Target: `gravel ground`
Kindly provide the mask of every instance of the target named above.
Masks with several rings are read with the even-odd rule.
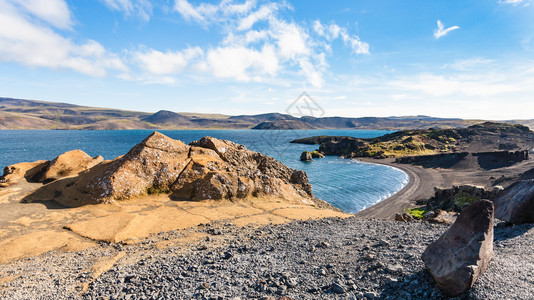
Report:
[[[23,271],[23,275],[6,284],[0,292],[1,299],[156,299],[279,299],[285,297],[300,299],[437,299],[444,298],[424,269],[420,256],[427,245],[436,239],[446,230],[447,226],[424,223],[404,223],[389,221],[349,218],[294,222],[289,224],[258,228],[250,227],[237,228],[229,224],[204,225],[190,230],[208,234],[200,243],[159,250],[155,246],[158,242],[178,238],[186,232],[171,232],[157,235],[139,244],[130,246],[103,244],[98,248],[75,253],[52,252],[42,256],[0,266],[0,274],[15,275]],[[534,279],[530,276],[534,271],[534,225],[508,226],[498,223],[495,229],[495,259],[470,292],[459,298],[476,299],[534,299]],[[116,265],[90,284],[86,292],[82,292],[81,287],[93,275],[88,270],[96,258],[114,255],[120,251],[128,253]]]

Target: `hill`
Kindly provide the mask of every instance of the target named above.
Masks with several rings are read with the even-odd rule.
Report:
[[[315,127],[307,123],[297,120],[276,120],[274,121],[267,121],[263,122],[252,128],[253,129],[281,130],[298,129],[302,130],[303,129],[315,129]]]
[[[310,144],[321,144],[319,151],[326,155],[341,155],[349,157],[371,157],[380,158],[438,154],[443,153],[470,153],[490,151],[530,150],[534,145],[534,133],[528,127],[518,124],[486,122],[464,128],[448,129],[403,130],[376,138],[366,139],[361,139],[350,137],[334,137],[322,136],[305,138],[292,141],[293,143]]]
[[[324,129],[399,130],[433,128],[447,129],[464,127],[484,122],[480,120],[466,120],[455,118],[439,118],[423,116],[362,117],[358,118],[336,117],[302,117],[298,118],[287,114],[269,113],[254,115],[242,115],[232,116],[217,114],[189,113],[180,113],[164,110],[154,113],[83,106],[65,103],[5,98],[0,98],[0,129],[78,129],[101,130],[136,129],[257,129],[270,130],[293,129]],[[506,122],[534,126],[534,120],[511,120]]]

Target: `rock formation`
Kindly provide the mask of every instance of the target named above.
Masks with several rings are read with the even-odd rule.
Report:
[[[319,136],[294,140],[293,143],[320,144],[319,151],[327,155],[337,155],[351,158],[358,157],[389,158],[400,158],[408,156],[417,156],[417,158],[400,159],[396,162],[405,163],[423,164],[430,160],[438,161],[445,160],[450,161],[458,160],[470,153],[480,166],[485,169],[506,166],[528,159],[528,150],[534,146],[534,133],[528,127],[516,124],[486,122],[481,124],[473,125],[466,128],[448,129],[404,130],[373,138],[360,138],[336,136],[329,137]],[[503,151],[503,144],[514,145],[515,152]],[[452,156],[434,156],[439,154],[449,154]],[[494,159],[498,160],[497,164],[493,163]]]
[[[462,211],[453,225],[436,241],[427,247],[422,256],[422,259],[427,269],[434,279],[437,285],[444,294],[454,297],[460,295],[472,287],[478,278],[486,269],[493,256],[493,221],[494,207],[492,202],[488,200],[481,200],[469,206]]]
[[[499,219],[513,224],[534,223],[534,180],[525,180],[517,182],[506,189],[494,200],[495,208],[495,216]]]
[[[459,212],[466,207],[482,199],[494,200],[503,189],[502,187],[484,187],[466,184],[467,185],[454,186],[450,188],[434,187],[435,195],[427,201],[426,206],[427,210],[442,210]]]
[[[327,205],[314,197],[305,172],[293,170],[272,158],[259,153],[247,150],[245,146],[228,141],[207,137],[188,145],[159,133],[155,132],[135,146],[125,155],[114,160],[101,163],[77,176],[56,181],[44,186],[27,197],[24,201],[54,200],[68,206],[77,206],[88,204],[106,203],[149,194],[169,193],[173,199],[201,200],[238,199],[263,196],[290,199],[300,199],[323,206]]]
[[[91,168],[96,165],[100,163],[104,160],[102,156],[98,156],[93,158],[88,155],[88,154],[81,150],[74,150],[67,152],[60,155],[50,162],[47,166],[39,181],[42,182],[49,182],[55,180],[59,178],[65,177],[77,174]]]
[[[49,163],[49,161],[45,160],[41,160],[34,162],[25,162],[12,165],[5,167],[3,175],[0,179],[0,187],[6,187],[14,184],[22,180],[30,181],[30,182],[39,180],[44,169],[45,170]]]
[[[302,152],[302,153],[300,157],[300,160],[303,161],[309,162],[313,160],[311,152],[307,151],[306,151]]]

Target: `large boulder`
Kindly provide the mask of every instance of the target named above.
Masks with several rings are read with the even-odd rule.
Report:
[[[146,138],[139,144],[133,147],[127,154],[112,162],[105,168],[92,172],[90,180],[81,187],[82,191],[93,195],[100,202],[125,199],[135,196],[152,193],[169,192],[171,186],[182,171],[189,162],[189,147],[180,141],[174,140],[158,132],[154,132]]]
[[[534,179],[518,181],[506,189],[494,200],[495,208],[495,216],[499,219],[513,224],[534,223]]]
[[[97,156],[93,158],[83,151],[81,150],[74,150],[67,152],[60,155],[50,162],[44,171],[39,181],[44,182],[49,182],[55,180],[59,178],[65,177],[77,174],[91,168],[100,163],[104,160],[102,156]]]
[[[12,165],[5,167],[3,175],[0,178],[0,187],[6,187],[14,184],[22,180],[31,182],[35,182],[39,180],[43,172],[49,164],[50,162],[46,160],[40,160],[33,162],[25,162]]]
[[[78,206],[88,204],[106,203],[151,194],[168,193],[174,200],[199,200],[242,199],[252,197],[275,197],[299,201],[310,201],[321,206],[328,206],[314,197],[306,173],[302,171],[293,170],[272,158],[259,153],[247,150],[245,146],[228,141],[207,137],[188,145],[155,132],[130,150],[127,154],[112,161],[105,161],[82,173],[77,176],[55,181],[43,187],[27,197],[24,201],[54,200],[68,206]]]
[[[436,241],[427,247],[422,256],[422,259],[427,269],[434,279],[439,289],[445,294],[452,297],[460,295],[472,287],[478,278],[486,269],[493,256],[493,223],[494,207],[492,202],[488,200],[481,200],[464,209],[460,214],[454,224]]]

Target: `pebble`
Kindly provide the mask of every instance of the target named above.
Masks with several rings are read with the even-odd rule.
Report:
[[[39,257],[21,260],[2,266],[1,273],[10,276],[24,275],[4,284],[0,292],[0,299],[159,299],[408,299],[445,299],[424,268],[419,256],[425,248],[415,245],[427,245],[446,230],[447,226],[436,225],[430,226],[421,222],[407,223],[351,218],[344,219],[333,218],[328,220],[298,221],[282,225],[270,225],[264,228],[223,226],[216,222],[193,229],[197,232],[220,236],[221,244],[211,244],[203,237],[199,244],[182,245],[167,249],[158,249],[154,246],[158,241],[178,238],[180,232],[159,234],[138,244],[122,246],[128,257],[89,284],[88,290],[80,295],[80,287],[92,279],[91,267],[97,259],[116,256],[117,247],[103,246],[75,253],[50,252]],[[503,248],[496,247],[495,260],[466,297],[472,299],[510,299],[510,286],[514,287],[514,299],[531,299],[531,283],[529,274],[534,273],[534,264],[521,264],[520,269],[507,274],[508,279],[516,277],[515,285],[495,283],[506,270],[497,268],[504,258],[521,248],[523,261],[534,261],[534,255],[529,252],[534,246],[534,235],[521,235],[534,227],[524,226],[496,227],[495,238]],[[407,247],[400,249],[401,244]]]

